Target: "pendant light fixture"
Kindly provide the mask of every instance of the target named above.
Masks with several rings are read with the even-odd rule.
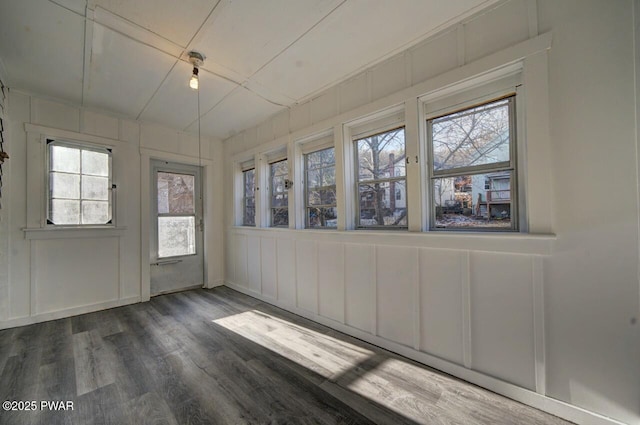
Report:
[[[199,67],[203,65],[204,60],[204,56],[200,53],[195,51],[190,51],[188,54],[188,58],[189,62],[193,65],[192,75],[189,81],[189,87],[197,91],[199,87]]]

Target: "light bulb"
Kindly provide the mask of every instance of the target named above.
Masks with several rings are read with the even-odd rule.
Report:
[[[199,88],[199,83],[198,76],[193,74],[189,82],[189,84],[190,88],[196,90]]]
[[[191,88],[195,90],[198,90],[199,86],[199,79],[198,75],[199,71],[197,67],[193,67],[193,73],[189,82],[190,89]]]

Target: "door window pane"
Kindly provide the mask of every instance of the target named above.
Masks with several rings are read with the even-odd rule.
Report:
[[[158,258],[196,254],[196,249],[195,216],[179,217],[163,216],[165,217],[158,217]]]
[[[195,214],[195,205],[194,201],[195,193],[195,178],[193,175],[172,173],[168,172],[158,172],[157,180],[158,198],[158,213],[163,214]]]

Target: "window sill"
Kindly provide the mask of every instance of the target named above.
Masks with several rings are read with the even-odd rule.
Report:
[[[86,227],[56,227],[34,228],[23,228],[25,235],[25,239],[33,240],[56,239],[98,238],[113,237],[119,237],[125,234],[127,227],[93,226],[88,226]]]
[[[272,236],[277,233],[288,239],[311,240],[323,242],[335,242],[425,248],[496,252],[536,255],[551,255],[556,236],[552,234],[533,234],[510,232],[443,232],[439,231],[415,232],[392,230],[366,230],[362,229],[342,231],[331,229],[299,229],[251,228],[240,226],[234,226],[230,229],[233,233],[241,235]]]

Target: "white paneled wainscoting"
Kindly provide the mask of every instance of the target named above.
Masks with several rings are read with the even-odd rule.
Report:
[[[352,231],[348,232],[276,229],[260,229],[233,227],[227,233],[227,285],[232,288],[469,381],[509,397],[581,423],[599,423],[597,416],[545,396],[544,277],[545,258],[551,254],[554,236],[446,234],[404,234]]]

